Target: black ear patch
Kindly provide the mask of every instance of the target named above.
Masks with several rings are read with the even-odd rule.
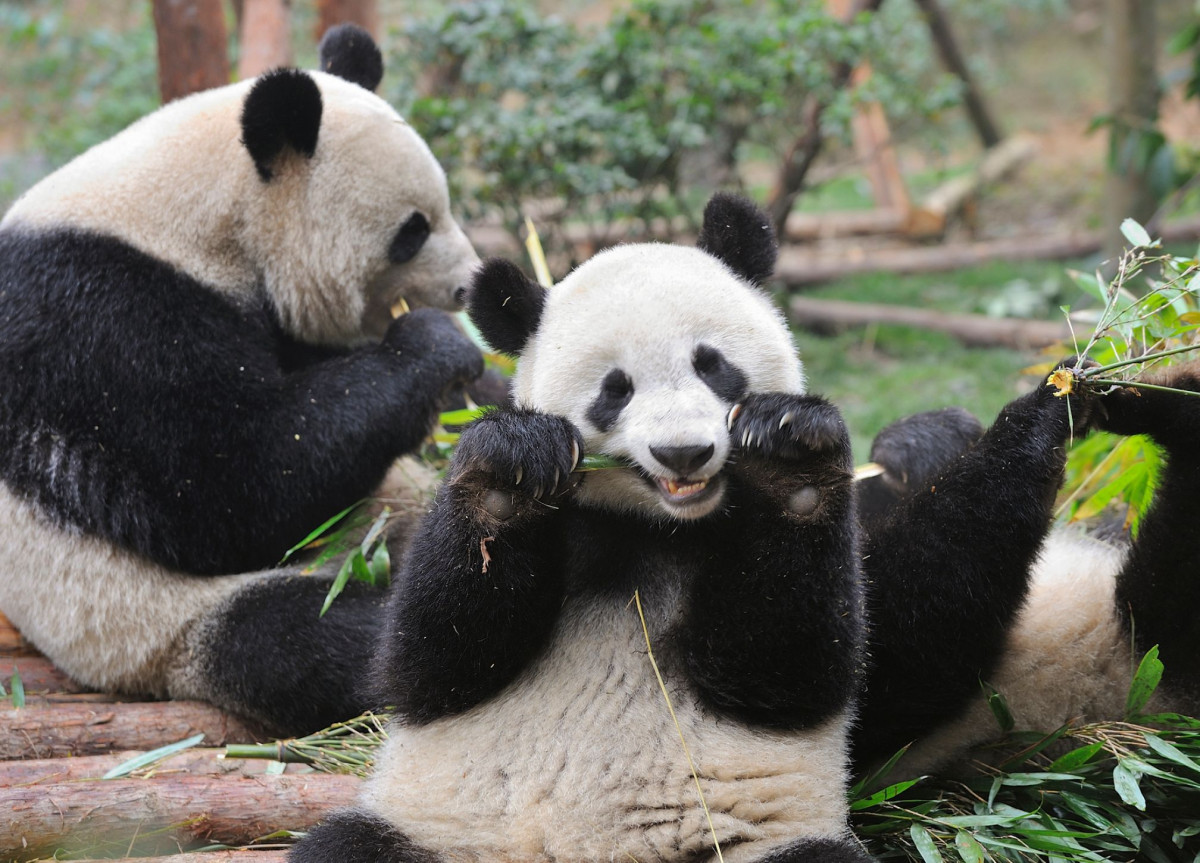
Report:
[[[771,223],[767,215],[748,199],[731,193],[717,192],[709,201],[704,212],[703,223],[697,247],[722,261],[738,275],[756,285],[762,285],[773,274],[777,256],[777,243]]]
[[[516,265],[504,259],[494,258],[486,261],[474,276],[466,301],[469,317],[489,344],[496,350],[511,355],[519,355],[528,339],[538,329],[545,301],[545,289],[526,277]]]
[[[367,31],[355,24],[345,23],[329,28],[323,36],[319,45],[319,68],[323,71],[337,76],[363,87],[374,93],[382,78],[384,69],[383,57],[376,43]]]
[[[260,177],[266,182],[272,178],[274,165],[281,154],[288,148],[309,159],[315,154],[323,108],[321,94],[316,82],[306,73],[293,69],[278,69],[264,75],[254,85],[244,103],[241,117],[242,141],[253,159]]]

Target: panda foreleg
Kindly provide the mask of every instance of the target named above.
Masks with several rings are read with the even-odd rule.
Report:
[[[416,844],[386,821],[362,810],[348,809],[333,813],[290,850],[287,860],[291,863],[439,863],[442,858],[433,852]]]
[[[1200,540],[1200,396],[1146,389],[1132,390],[1121,388],[1104,397],[1098,423],[1101,428],[1124,435],[1147,434],[1163,448],[1165,459],[1152,504],[1141,519],[1138,535],[1119,573],[1116,591],[1117,610],[1132,631],[1139,653],[1157,644],[1165,667],[1164,682],[1189,694],[1194,704],[1200,704],[1200,571],[1197,545]],[[1147,381],[1200,394],[1200,362],[1174,367]]]
[[[873,859],[862,847],[860,843],[852,838],[823,838],[802,839],[784,848],[774,851],[759,861],[759,863],[870,863]]]
[[[533,411],[497,410],[479,419],[463,432],[449,469],[449,475],[413,541],[387,611],[385,631],[375,667],[384,699],[412,721],[427,721],[470,708],[506,686],[543,645],[558,616],[562,595],[561,547],[553,530],[558,521],[555,501],[573,486],[571,472],[582,454],[582,437],[569,420]]]
[[[1008,634],[1027,593],[1031,569],[1051,524],[1055,494],[1061,482],[1069,436],[1085,433],[1093,400],[1084,393],[1057,398],[1055,388],[1045,384],[1008,404],[976,444],[910,497],[897,503],[891,514],[865,536],[863,567],[867,579],[870,669],[855,740],[858,760],[885,758],[963,709],[1002,657]]]
[[[862,623],[851,481],[852,467],[848,434],[836,408],[818,397],[784,394],[751,395],[732,418],[731,433],[735,448],[730,502],[724,518],[714,523],[711,550],[694,583],[681,639],[689,675],[710,702],[742,719],[777,727],[809,727],[840,713],[850,704],[860,678]]]

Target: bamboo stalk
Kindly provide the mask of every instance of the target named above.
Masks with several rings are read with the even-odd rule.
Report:
[[[282,830],[307,830],[334,808],[351,804],[356,795],[360,780],[345,776],[315,773],[291,776],[175,776],[152,779],[118,779],[102,782],[60,783],[0,789],[0,849],[0,855],[17,854],[25,858],[56,849],[81,850],[87,853],[132,849],[149,853],[163,853],[195,843],[241,845]]]
[[[0,708],[0,760],[90,755],[129,750],[150,750],[201,733],[205,734],[205,744],[219,747],[229,742],[247,742],[265,736],[240,719],[231,716],[208,704],[184,701],[140,703],[32,703],[23,708]]]

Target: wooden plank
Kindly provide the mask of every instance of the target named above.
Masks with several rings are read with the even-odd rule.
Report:
[[[137,863],[283,863],[287,858],[287,850],[271,850],[241,849],[220,851],[187,853],[177,854],[164,857],[136,857]],[[106,860],[77,860],[73,863],[112,863],[111,859]]]
[[[0,652],[7,655],[26,656],[40,655],[36,648],[28,642],[7,617],[0,613]]]
[[[347,776],[315,773],[294,776],[175,776],[150,779],[116,779],[102,782],[62,783],[0,788],[0,856],[16,854],[28,859],[43,851],[82,849],[92,854],[109,850],[134,848],[144,853],[161,853],[198,844],[243,845],[280,830],[308,830],[332,809],[353,803],[361,780]]]
[[[0,707],[0,760],[92,755],[115,751],[151,750],[203,732],[207,746],[219,746],[231,742],[251,742],[263,736],[248,724],[208,704],[186,701],[117,703],[82,701],[87,696],[62,696],[73,700],[62,703],[35,703],[22,708]]]
[[[84,693],[88,689],[77,683],[43,656],[25,656],[0,653],[0,683],[10,693],[14,669],[19,675],[26,693]]]
[[[22,786],[94,780],[99,781],[109,771],[144,753],[140,751],[123,751],[100,755],[37,759],[0,761],[0,787]],[[254,759],[224,759],[224,748],[203,748],[197,747],[181,751],[138,771],[137,776],[200,775],[260,775],[265,773],[271,761]],[[293,773],[312,771],[306,765],[287,764],[284,772]]]

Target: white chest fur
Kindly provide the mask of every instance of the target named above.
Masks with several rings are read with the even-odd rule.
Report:
[[[695,859],[714,845],[679,735],[650,663],[642,627],[634,604],[590,599],[568,601],[544,656],[498,697],[463,714],[420,727],[395,726],[364,799],[368,808],[392,822],[417,843],[445,851],[449,859],[504,861]],[[767,849],[806,836],[845,836],[845,715],[803,733],[764,731],[705,711],[683,680],[666,680],[682,733],[690,750],[726,861],[760,857]]]

